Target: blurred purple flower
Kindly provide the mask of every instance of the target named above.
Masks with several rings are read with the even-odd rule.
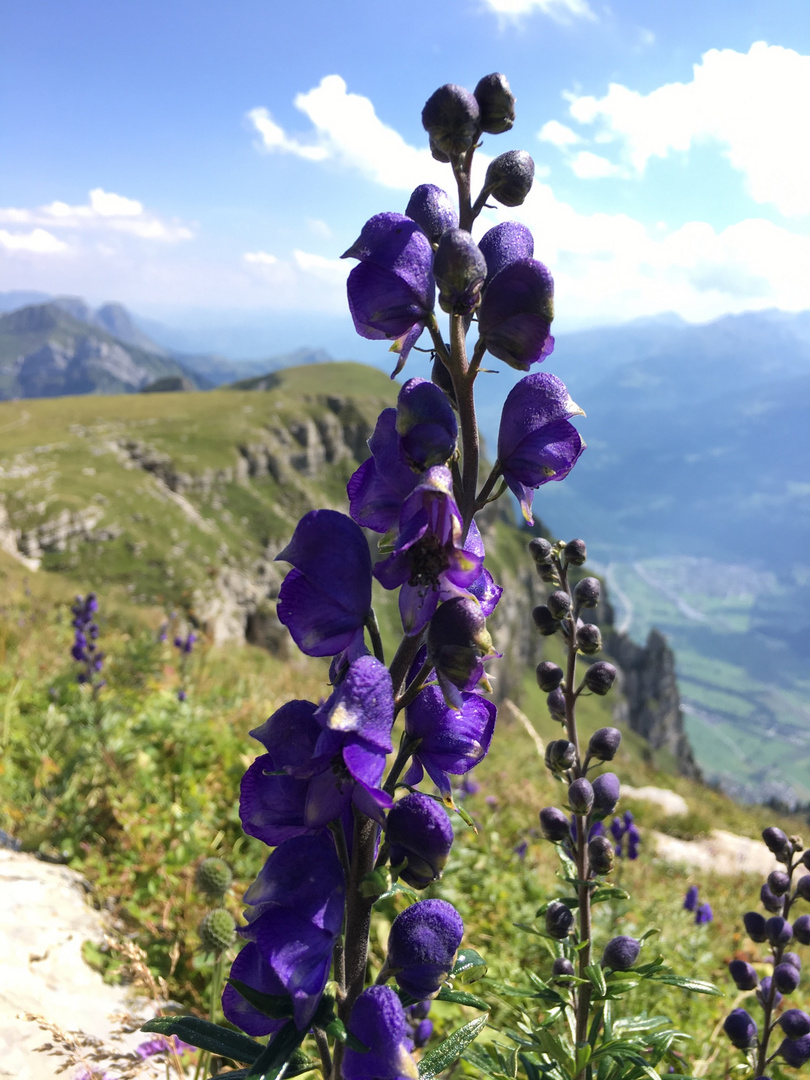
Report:
[[[699,894],[698,886],[693,885],[688,888],[683,901],[683,908],[689,912],[693,912],[697,909],[698,892]]]
[[[417,1067],[408,1049],[410,1030],[403,1007],[396,992],[389,987],[378,985],[364,990],[353,1005],[348,1023],[349,1032],[369,1049],[365,1052],[346,1047],[343,1062],[343,1080],[417,1080]]]
[[[695,925],[701,925],[709,923],[713,921],[713,912],[711,906],[708,902],[703,902],[695,911]]]

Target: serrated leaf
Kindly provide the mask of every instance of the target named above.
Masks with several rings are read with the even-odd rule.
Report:
[[[238,979],[228,978],[227,982],[252,1006],[265,1016],[275,1019],[285,1019],[293,1016],[293,1003],[290,995],[270,995],[257,990]]]
[[[701,993],[716,996],[723,997],[724,993],[712,984],[701,980],[680,976],[666,972],[661,972],[650,976],[651,981],[656,981],[669,985],[676,986],[694,993]]]
[[[298,1048],[308,1032],[298,1030],[293,1021],[289,1021],[274,1034],[260,1056],[251,1066],[245,1080],[278,1080],[282,1077],[293,1054]]]
[[[264,1045],[240,1033],[219,1026],[201,1018],[189,1016],[180,1017],[159,1017],[149,1020],[141,1027],[141,1031],[169,1035],[176,1035],[185,1042],[198,1048],[238,1062],[251,1064],[256,1061],[265,1049]]]
[[[485,1010],[489,1009],[489,1005],[481,999],[470,993],[463,991],[455,991],[443,986],[440,991],[436,1000],[446,1001],[475,1008],[481,1010]]]
[[[485,1027],[488,1019],[488,1012],[482,1016],[474,1019],[463,1027],[454,1032],[435,1048],[423,1056],[418,1065],[419,1080],[431,1080],[460,1057],[463,1052],[475,1039]]]
[[[454,978],[464,983],[476,982],[485,975],[487,968],[486,962],[475,949],[468,948],[459,951],[456,961],[450,974]]]
[[[599,963],[594,963],[586,967],[584,973],[592,984],[597,992],[598,997],[602,998],[606,996],[607,990],[607,985],[602,967]]]

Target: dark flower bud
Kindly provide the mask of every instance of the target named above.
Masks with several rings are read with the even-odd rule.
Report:
[[[433,1033],[433,1022],[427,1018],[418,1022],[413,1030],[414,1048],[422,1048],[429,1040]]]
[[[789,943],[793,935],[792,925],[782,917],[777,915],[766,920],[766,937],[768,941],[774,948],[783,947]]]
[[[528,550],[535,563],[547,563],[551,558],[553,550],[551,543],[547,540],[541,537],[534,537],[527,545]]]
[[[755,970],[751,964],[738,959],[729,962],[729,972],[738,989],[746,991],[755,989],[758,984],[759,980]]]
[[[776,870],[769,874],[767,881],[767,885],[772,895],[780,897],[787,893],[790,887],[790,878],[788,874],[782,871]]]
[[[564,842],[570,840],[570,824],[568,819],[562,811],[555,807],[544,807],[539,814],[541,830],[545,839],[555,843]]]
[[[211,857],[204,860],[197,868],[195,875],[195,885],[207,898],[214,900],[221,899],[231,886],[233,875],[231,869],[225,861],[216,857]]]
[[[762,885],[760,892],[760,896],[761,902],[767,911],[773,913],[777,913],[781,912],[784,902],[783,898],[774,894],[767,883]]]
[[[564,691],[559,687],[547,695],[546,702],[552,720],[562,723],[566,721],[566,705]]]
[[[807,901],[810,901],[810,874],[806,874],[799,878],[797,882],[795,891],[797,896]]]
[[[443,311],[451,314],[471,315],[480,304],[482,290],[487,271],[485,259],[469,232],[458,228],[453,228],[444,232],[438,244],[433,264],[434,277],[439,290],[439,303]]]
[[[512,207],[521,205],[531,189],[534,180],[535,166],[531,156],[527,151],[518,150],[507,152],[497,157],[490,163],[485,176],[484,189],[498,202],[505,206]]]
[[[415,889],[422,889],[440,878],[453,842],[453,828],[447,813],[439,802],[419,792],[413,792],[396,803],[389,812],[386,823],[386,838],[390,847],[390,860],[393,867],[407,861],[407,865],[400,873],[400,878]]]
[[[568,799],[570,808],[575,814],[583,816],[589,814],[594,805],[594,790],[591,784],[584,776],[575,780],[568,788]]]
[[[593,816],[595,820],[600,820],[613,813],[619,800],[620,794],[620,782],[615,773],[607,772],[596,777],[592,784],[594,798],[593,805]]]
[[[454,406],[456,405],[456,397],[451,375],[438,355],[436,355],[432,363],[431,372],[431,381],[441,389],[447,396]]]
[[[577,646],[582,653],[586,655],[593,655],[602,650],[602,639],[600,629],[594,624],[586,624],[579,625],[576,634],[576,642]]]
[[[429,138],[429,148],[434,159],[443,164],[447,164],[451,162],[451,158],[442,150],[441,150],[431,135]]]
[[[554,960],[552,967],[552,977],[567,976],[575,976],[575,970],[571,961],[565,958],[558,958]]]
[[[485,287],[499,271],[510,263],[523,258],[532,258],[534,254],[534,240],[529,228],[515,221],[507,221],[500,223],[487,231],[481,239],[479,245],[487,264],[487,276]]]
[[[594,732],[589,741],[587,752],[589,756],[602,761],[612,761],[621,743],[621,733],[618,729],[611,727],[603,727]]]
[[[774,968],[772,977],[777,990],[783,994],[789,994],[794,992],[799,984],[800,978],[800,974],[792,964],[784,963],[780,963]]]
[[[801,959],[796,952],[784,952],[782,958],[782,962],[791,963],[800,973],[802,968]]]
[[[804,866],[810,869],[810,849],[806,849],[802,855],[800,861]]]
[[[767,940],[766,923],[765,918],[758,912],[747,912],[743,917],[743,922],[748,935],[755,943],[763,943]]]
[[[606,695],[612,687],[617,675],[616,668],[610,663],[603,661],[597,661],[590,666],[583,679],[585,687],[594,693],[600,696]]]
[[[577,538],[570,541],[566,544],[563,550],[563,556],[565,561],[573,565],[582,565],[586,562],[587,556],[587,551],[585,541]]]
[[[557,689],[560,685],[564,676],[562,669],[557,665],[550,661],[541,661],[536,668],[536,678],[538,686],[542,691],[547,693]],[[808,880],[810,883],[810,875],[808,875]]]
[[[545,924],[546,932],[552,937],[558,940],[563,940],[570,934],[575,920],[572,912],[562,901],[552,901],[547,908],[545,915]]]
[[[417,1077],[417,1066],[410,1053],[410,1028],[399,997],[392,988],[380,985],[371,987],[362,992],[352,1007],[348,1023],[349,1032],[368,1049],[360,1051],[347,1046],[343,1059],[342,1074],[345,1080],[367,1080],[370,1076],[382,1080],[403,1080]]]
[[[786,1039],[782,1041],[777,1052],[790,1067],[797,1068],[801,1068],[810,1058],[810,1034],[801,1037],[795,1040]]]
[[[485,678],[482,659],[487,657],[496,656],[481,608],[477,601],[464,597],[453,597],[439,605],[428,626],[427,641],[427,658],[436,669],[440,681],[445,680],[461,690],[470,690]]]
[[[425,104],[421,116],[423,126],[430,136],[432,150],[440,152],[449,160],[465,154],[475,142],[479,132],[480,111],[476,97],[464,88],[454,84],[446,84],[435,91]]]
[[[726,1034],[734,1046],[740,1049],[748,1049],[756,1044],[758,1031],[756,1023],[746,1010],[739,1008],[733,1010],[726,1019],[723,1026]]]
[[[455,413],[444,392],[432,382],[421,378],[412,378],[404,384],[398,395],[396,414],[396,430],[400,437],[403,450],[410,466],[424,471],[434,465],[443,465],[455,454],[458,430]]]
[[[792,847],[785,833],[780,829],[776,827],[767,827],[762,834],[762,838],[768,848],[776,857],[779,862],[787,862],[792,851]]]
[[[615,851],[611,840],[605,836],[595,836],[588,842],[588,853],[591,870],[594,874],[602,876],[610,873],[613,867]]]
[[[452,905],[442,899],[430,899],[417,902],[396,916],[389,932],[387,965],[394,971],[396,981],[402,990],[419,1000],[435,996],[452,969],[463,934],[463,921]]]
[[[547,583],[559,584],[558,572],[556,566],[552,563],[547,563],[543,564],[537,563],[536,568],[538,576],[542,582]]]
[[[480,79],[474,91],[474,95],[479,105],[480,115],[479,127],[482,132],[493,134],[501,134],[511,129],[515,118],[515,99],[505,75],[499,73],[492,73]]]
[[[608,941],[603,952],[602,965],[616,971],[628,971],[634,966],[638,958],[640,950],[640,943],[632,937],[622,935],[613,938]]]
[[[572,768],[576,762],[576,747],[566,739],[551,740],[547,746],[545,756],[545,764],[554,773],[564,772]]]
[[[562,590],[558,590],[550,594],[547,601],[547,605],[553,617],[558,620],[562,620],[568,616],[571,610],[572,604],[571,598],[568,593]]]
[[[766,976],[761,979],[760,985],[756,992],[756,997],[760,1004],[764,1009],[772,993],[772,1004],[774,1009],[778,1008],[782,1001],[782,994],[777,991],[774,986],[772,990],[772,980],[771,976]]]
[[[421,184],[413,191],[405,211],[406,216],[414,219],[433,245],[437,243],[444,232],[458,226],[458,214],[454,204],[449,195],[441,188],[432,184]]]
[[[226,909],[220,908],[208,912],[201,921],[198,931],[203,949],[206,953],[220,954],[233,945],[236,937],[236,925],[233,917]]]
[[[778,1022],[789,1039],[797,1039],[805,1035],[810,1034],[810,1015],[799,1009],[787,1009],[779,1018]]]
[[[557,632],[559,628],[559,622],[555,619],[547,605],[537,605],[532,612],[532,617],[537,628],[542,636],[550,636]]]
[[[804,914],[795,919],[793,926],[793,933],[797,941],[801,944],[806,945],[810,945],[810,915]]]
[[[599,602],[601,591],[601,586],[599,580],[593,577],[585,577],[578,582],[574,589],[574,597],[575,601],[579,607],[591,608],[596,606]]]

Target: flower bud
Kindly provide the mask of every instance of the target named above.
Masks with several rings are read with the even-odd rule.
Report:
[[[558,620],[566,618],[570,613],[572,606],[571,598],[567,592],[563,590],[557,590],[549,595],[547,605],[553,617]]]
[[[779,1047],[777,1052],[789,1066],[796,1068],[800,1068],[810,1060],[810,1033],[795,1040],[787,1039],[783,1040]]]
[[[610,873],[613,867],[615,853],[613,845],[609,838],[605,836],[595,836],[588,842],[588,853],[591,870],[596,875],[602,876]]]
[[[458,431],[458,425],[454,411],[444,392],[432,382],[421,378],[412,378],[404,384],[398,395],[396,414],[396,430],[400,437],[405,456],[411,466],[421,471],[436,465],[443,465],[455,454]]]
[[[810,849],[806,849],[803,853],[800,860],[801,864],[810,869]]]
[[[773,913],[777,913],[781,912],[784,902],[783,898],[774,894],[767,883],[762,885],[760,892],[760,896],[761,902],[767,911]]]
[[[464,88],[454,84],[446,84],[435,91],[425,104],[421,116],[423,126],[430,136],[431,148],[444,155],[448,161],[467,153],[477,139],[479,130],[480,112],[478,103],[474,96]]]
[[[767,885],[772,895],[776,897],[781,897],[789,891],[790,885],[790,878],[788,874],[782,871],[776,870],[769,874],[767,881]]]
[[[463,923],[459,914],[451,904],[438,898],[415,902],[394,919],[389,932],[387,966],[392,969],[399,987],[414,998],[421,1000],[435,996],[452,969],[463,934]]]
[[[594,624],[586,624],[579,625],[576,634],[576,643],[579,650],[586,655],[593,655],[602,650],[602,639],[600,629]]]
[[[434,277],[439,290],[439,303],[443,311],[451,314],[470,315],[478,308],[487,271],[485,259],[469,232],[458,228],[453,228],[445,231],[438,243],[433,265]]]
[[[606,695],[612,687],[617,675],[616,668],[610,663],[603,661],[597,661],[590,666],[585,674],[583,681],[586,688],[592,692],[600,696]]]
[[[536,678],[538,686],[542,691],[548,693],[558,688],[563,680],[564,674],[561,668],[557,665],[550,661],[541,661],[536,668]],[[810,882],[810,875],[808,875],[808,882]]]
[[[602,967],[608,967],[615,971],[628,971],[634,966],[638,958],[640,950],[640,943],[632,937],[621,935],[608,940],[603,953],[602,962]]]
[[[748,1049],[756,1044],[758,1030],[755,1022],[746,1010],[739,1008],[733,1010],[726,1019],[723,1026],[726,1034],[734,1046],[740,1049]]]
[[[593,577],[586,577],[578,581],[574,589],[574,599],[578,607],[593,608],[599,603],[601,592],[601,586],[599,580]]]
[[[501,134],[511,129],[515,118],[515,99],[505,75],[499,73],[492,73],[480,79],[473,93],[479,105],[480,115],[479,125],[481,131],[490,134]]]
[[[545,913],[545,929],[550,936],[558,940],[563,940],[568,936],[573,928],[575,919],[571,910],[562,901],[551,901]]]
[[[810,915],[804,914],[795,919],[793,923],[793,934],[798,942],[804,945],[810,945]]]
[[[782,958],[782,962],[791,963],[800,973],[802,968],[801,959],[796,952],[784,952]]]
[[[729,962],[729,972],[738,989],[744,991],[754,990],[758,984],[759,980],[755,970],[751,964],[741,960],[737,959]]]
[[[594,790],[590,782],[584,777],[580,777],[571,784],[568,789],[568,799],[570,808],[576,815],[583,816],[589,814],[594,804]]]
[[[568,563],[576,566],[583,565],[587,559],[587,551],[585,541],[578,538],[572,540],[565,544],[563,551],[564,560]]]
[[[414,190],[404,213],[417,223],[433,245],[437,244],[444,231],[458,227],[458,214],[454,204],[449,195],[441,188],[432,184],[421,184]]]
[[[485,258],[487,265],[486,287],[495,275],[508,264],[522,258],[532,258],[534,254],[534,240],[529,228],[515,221],[507,221],[500,223],[487,231],[481,239],[479,246]]]
[[[743,917],[743,922],[748,935],[755,943],[764,943],[767,939],[766,922],[763,916],[758,912],[747,912]]]
[[[545,758],[545,764],[555,774],[567,771],[576,764],[576,747],[566,739],[551,740],[546,747]]]
[[[550,636],[557,632],[559,628],[559,621],[555,619],[547,605],[537,605],[532,612],[532,617],[539,632],[542,636]]]
[[[762,838],[768,848],[776,857],[778,861],[787,863],[792,851],[792,846],[785,833],[780,829],[776,827],[768,827],[762,833]]]
[[[233,945],[236,935],[236,925],[233,917],[226,909],[220,908],[208,912],[201,921],[198,932],[204,952],[220,954]]]
[[[566,717],[566,704],[564,691],[559,687],[547,695],[546,700],[551,719],[560,723],[565,723]]]
[[[534,537],[527,545],[528,550],[535,563],[545,563],[549,562],[552,556],[553,549],[551,543],[547,540],[541,537]]]
[[[445,679],[461,690],[470,689],[485,678],[482,661],[484,657],[496,656],[481,608],[477,601],[464,597],[454,597],[439,605],[428,626],[427,639],[427,658],[435,668],[440,680]]]
[[[773,981],[778,991],[784,995],[792,993],[797,989],[800,979],[800,974],[791,963],[780,963],[773,969]]]
[[[771,976],[766,976],[761,979],[760,985],[756,992],[756,997],[760,1004],[764,1008],[772,994],[772,1005],[774,1009],[778,1008],[782,1001],[782,994],[778,992],[774,986],[772,990],[772,980]]]
[[[210,857],[202,861],[197,868],[195,875],[195,885],[205,896],[212,900],[220,900],[230,888],[233,878],[232,871],[226,862],[220,858]]]
[[[555,843],[570,841],[570,823],[564,812],[555,807],[544,807],[539,814],[540,826],[544,838]]]
[[[434,1024],[431,1020],[426,1018],[418,1022],[413,1030],[413,1038],[415,1048],[423,1048],[432,1036]]]
[[[593,805],[593,816],[595,820],[600,820],[614,812],[620,796],[620,783],[618,777],[613,772],[607,772],[596,777],[592,784],[594,798]]]
[[[513,207],[521,205],[530,191],[534,180],[535,166],[531,156],[527,151],[518,150],[504,153],[495,158],[488,167],[485,178],[484,187],[493,198],[504,206]]]
[[[407,865],[400,873],[400,878],[415,889],[422,889],[440,878],[453,842],[453,828],[447,813],[439,802],[420,792],[414,792],[395,803],[388,814],[386,824],[386,838],[390,848],[391,865],[396,866],[407,860]]]
[[[766,920],[766,937],[769,943],[775,948],[786,946],[791,941],[793,934],[793,930],[791,924],[782,917],[777,915]]]
[[[807,901],[810,901],[810,874],[806,874],[799,878],[796,884],[795,892],[798,897]]]
[[[347,1046],[343,1056],[342,1073],[345,1080],[367,1080],[370,1076],[382,1080],[403,1080],[418,1077],[417,1066],[409,1051],[410,1030],[402,1004],[396,992],[391,987],[379,985],[370,987],[362,992],[353,1005],[348,1023],[350,1034],[367,1048],[363,1051]]]
[[[810,1016],[801,1009],[787,1009],[779,1018],[778,1022],[789,1039],[797,1039],[805,1035],[810,1034]]]
[[[552,968],[552,977],[566,976],[570,977],[575,975],[575,970],[571,961],[565,958],[556,958],[553,963]]]
[[[612,761],[621,743],[621,732],[613,727],[603,727],[594,732],[589,741],[587,752],[589,756],[602,761]]]

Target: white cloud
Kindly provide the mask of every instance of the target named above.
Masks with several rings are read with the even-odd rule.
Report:
[[[142,239],[173,243],[193,238],[194,233],[190,228],[175,220],[168,221],[146,210],[139,201],[95,187],[89,194],[89,200],[86,204],[72,205],[60,200],[35,209],[11,208],[0,208],[0,223],[35,226],[41,229],[69,230],[78,233],[94,231],[103,233],[116,232],[128,234]]]
[[[545,123],[538,134],[538,138],[542,141],[550,143],[558,147],[566,147],[573,145],[582,141],[582,137],[567,126],[556,120],[552,120]]]
[[[14,234],[4,229],[0,229],[0,246],[11,252],[27,252],[39,254],[50,254],[65,251],[68,245],[47,231],[41,228],[36,228],[28,233],[18,233]]]
[[[775,205],[785,216],[810,215],[810,155],[802,126],[806,103],[810,98],[810,58],[791,49],[754,42],[747,53],[714,49],[706,52],[694,68],[691,82],[666,84],[645,95],[620,84],[611,84],[604,97],[568,95],[570,116],[581,124],[598,126],[600,134],[619,141],[629,165],[640,176],[652,157],[664,158],[673,152],[684,152],[698,143],[716,142],[732,166],[744,174],[750,196],[758,203]]]
[[[538,11],[559,22],[568,22],[573,18],[584,18],[595,21],[596,17],[586,0],[484,0],[485,5],[498,15],[513,18],[518,18]]]
[[[243,255],[244,261],[249,264],[267,266],[276,264],[278,260],[277,256],[261,251],[255,252],[248,252]]]
[[[307,160],[316,161],[324,160],[329,154],[323,146],[303,144],[294,139],[287,136],[279,125],[275,123],[267,109],[263,108],[256,108],[248,112],[247,116],[259,134],[261,138],[263,148],[269,151],[279,151],[285,153],[289,153]]]
[[[572,157],[569,163],[572,170],[579,179],[601,178],[622,175],[623,170],[607,159],[590,151],[580,151]]]

